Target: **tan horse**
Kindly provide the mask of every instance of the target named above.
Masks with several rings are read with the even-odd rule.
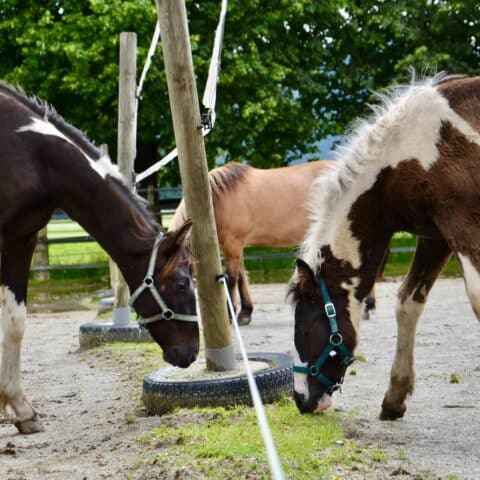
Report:
[[[310,222],[307,206],[313,180],[331,166],[333,161],[319,160],[287,167],[267,169],[258,169],[245,164],[232,162],[214,169],[209,173],[219,245],[224,256],[233,302],[238,305],[237,288],[239,293],[241,309],[238,315],[238,324],[245,325],[250,323],[253,306],[248,287],[248,278],[244,267],[243,250],[246,246],[269,247],[297,247],[303,240]],[[173,230],[183,223],[187,217],[183,199],[177,209],[170,226]],[[375,307],[370,298],[370,309]]]

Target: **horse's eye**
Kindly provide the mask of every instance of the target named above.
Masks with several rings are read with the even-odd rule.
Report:
[[[187,292],[188,286],[188,281],[186,280],[182,280],[176,284],[176,288],[177,292],[182,294]]]

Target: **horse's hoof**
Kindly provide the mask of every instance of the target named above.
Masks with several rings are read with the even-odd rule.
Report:
[[[252,319],[251,316],[252,315],[244,314],[240,313],[237,319],[237,322],[239,326],[245,326],[250,324]]]
[[[45,431],[42,425],[38,419],[38,416],[35,414],[31,419],[22,421],[14,421],[14,424],[18,430],[22,434],[32,434],[41,432]]]
[[[403,404],[391,405],[382,404],[382,409],[379,417],[381,421],[382,420],[395,420],[403,417],[406,410],[406,406],[403,402]]]

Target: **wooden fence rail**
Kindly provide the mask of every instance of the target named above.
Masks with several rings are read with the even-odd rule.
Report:
[[[100,263],[81,264],[33,265],[31,267],[31,272],[47,271],[70,270],[91,269],[108,268],[108,261]],[[88,235],[81,236],[61,238],[49,239],[42,238],[38,240],[38,243],[44,245],[85,243],[95,242],[94,238]],[[285,252],[278,252],[251,254],[244,255],[244,261],[255,260],[286,259],[295,258],[295,252],[287,251]],[[412,253],[416,250],[414,246],[406,246],[402,247],[391,247],[391,253]]]

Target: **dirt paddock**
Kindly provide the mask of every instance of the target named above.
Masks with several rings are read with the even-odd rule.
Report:
[[[345,411],[337,413],[344,423],[346,435],[391,453],[393,458],[402,458],[400,472],[410,478],[454,478],[472,480],[480,478],[480,328],[466,297],[462,279],[441,279],[434,287],[417,334],[416,363],[417,381],[415,394],[409,401],[405,419],[394,422],[380,422],[377,417],[386,385],[395,345],[395,322],[393,317],[397,282],[381,282],[377,288],[377,312],[371,320],[362,322],[361,341],[356,353],[362,355],[366,361],[358,361],[351,367],[357,375],[347,375],[342,393],[334,395],[334,405]],[[0,419],[0,479],[16,480],[137,478],[127,473],[132,461],[141,454],[141,447],[133,440],[159,423],[157,417],[138,417],[131,423],[124,418],[132,409],[131,391],[134,386],[120,379],[120,375],[96,365],[93,358],[78,352],[78,326],[94,319],[95,311],[71,311],[61,313],[42,313],[29,316],[23,349],[22,375],[27,393],[41,415],[46,431],[32,436],[19,436],[14,427]],[[256,285],[251,289],[255,307],[252,325],[242,328],[248,351],[294,352],[291,306],[284,304],[285,285]],[[373,472],[368,478],[384,479]],[[451,383],[452,376],[458,379],[458,383]]]

